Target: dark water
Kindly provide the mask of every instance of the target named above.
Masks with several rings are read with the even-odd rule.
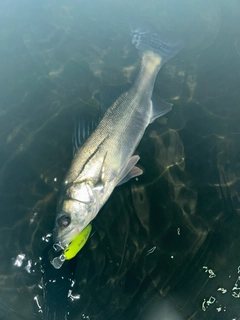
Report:
[[[238,0],[170,1],[102,1],[29,1],[2,1],[0,5],[0,211],[1,215],[0,278],[0,319],[42,319],[43,296],[39,258],[47,245],[47,235],[52,232],[57,192],[72,158],[71,135],[75,119],[81,111],[98,112],[98,91],[100,86],[123,84],[133,79],[137,66],[138,57],[129,35],[129,24],[136,19],[151,22],[158,30],[171,31],[185,38],[187,46],[179,55],[163,67],[156,81],[155,90],[165,100],[174,103],[173,111],[149,126],[137,150],[144,173],[137,181],[132,181],[116,189],[93,223],[95,232],[77,258],[76,281],[72,295],[81,299],[68,298],[70,319],[168,320],[197,319],[240,319],[240,232],[240,201],[239,197],[240,183],[240,107],[240,5]]]

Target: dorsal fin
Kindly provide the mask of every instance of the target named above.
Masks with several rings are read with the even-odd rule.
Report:
[[[110,86],[102,87],[99,92],[100,103],[101,115],[99,116],[95,116],[88,114],[82,115],[79,120],[77,120],[73,134],[72,138],[73,148],[73,157],[77,151],[85,142],[95,129],[99,123],[102,117],[107,110],[124,92],[128,91],[132,84],[128,83],[120,86]]]
[[[124,93],[128,91],[131,87],[131,83],[127,83],[127,84],[119,86],[110,86],[102,87],[99,92],[100,102],[101,103],[100,107],[103,114],[104,114],[109,107]],[[163,100],[156,93],[152,93],[152,113],[151,122],[152,122],[157,118],[162,116],[171,110],[173,105]]]
[[[100,106],[102,113],[104,114],[107,110],[123,93],[128,91],[130,89],[131,85],[132,84],[128,83],[123,85],[117,86],[107,86],[100,88],[99,95],[101,105]]]
[[[77,151],[85,142],[95,129],[99,123],[101,118],[100,116],[86,115],[84,115],[76,122],[75,127],[72,138],[73,148],[73,157]]]

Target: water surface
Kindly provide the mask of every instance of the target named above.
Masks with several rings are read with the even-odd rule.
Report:
[[[95,232],[77,258],[76,282],[72,294],[81,298],[69,300],[69,319],[117,319],[121,320],[190,319],[239,319],[240,284],[239,237],[239,173],[240,67],[239,57],[240,53],[240,7],[237,1],[180,1],[175,0],[167,1],[88,1],[2,1],[0,13],[0,131],[0,207],[2,219],[0,230],[1,243],[0,292],[0,319],[42,319],[43,292],[39,287],[41,276],[39,258],[45,248],[54,223],[57,191],[72,159],[71,135],[76,118],[83,112],[97,113],[99,109],[98,92],[100,86],[123,84],[133,79],[138,67],[138,55],[131,43],[129,28],[132,21],[141,20],[152,23],[158,30],[174,32],[186,40],[186,48],[161,69],[154,88],[163,99],[174,104],[172,112],[154,122],[147,130],[137,150],[144,173],[141,177],[117,188],[92,224]]]

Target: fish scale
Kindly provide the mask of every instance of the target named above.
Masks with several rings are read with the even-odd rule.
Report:
[[[54,230],[54,241],[64,247],[68,246],[72,239],[88,225],[96,216],[113,191],[115,187],[143,173],[136,165],[139,159],[134,153],[148,125],[156,119],[171,110],[172,105],[159,99],[156,105],[152,103],[153,98],[152,94],[156,77],[162,65],[180,51],[182,47],[182,42],[164,34],[158,34],[150,28],[146,30],[138,28],[133,31],[133,42],[138,50],[140,58],[140,66],[138,74],[131,86],[124,85],[115,101],[106,111],[96,128],[81,146],[75,140],[74,147],[76,151],[70,168],[66,175],[62,190],[58,197],[57,208],[57,215]],[[114,88],[106,90],[106,95],[114,95]],[[107,101],[100,101],[104,107],[109,105]],[[84,131],[89,132],[89,127],[80,132],[82,138]],[[100,93],[100,98],[104,99],[105,95]]]

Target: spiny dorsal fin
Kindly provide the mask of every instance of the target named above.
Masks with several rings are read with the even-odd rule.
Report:
[[[120,86],[110,86],[102,87],[99,92],[100,103],[101,115],[99,116],[87,115],[83,115],[76,123],[72,138],[73,148],[73,157],[77,151],[85,142],[95,129],[99,123],[102,117],[110,106],[125,92],[129,90],[132,84],[128,83]]]
[[[85,142],[95,129],[99,123],[101,118],[99,117],[101,116],[84,115],[77,121],[75,127],[72,138],[73,148],[73,156],[75,155],[77,151]]]

